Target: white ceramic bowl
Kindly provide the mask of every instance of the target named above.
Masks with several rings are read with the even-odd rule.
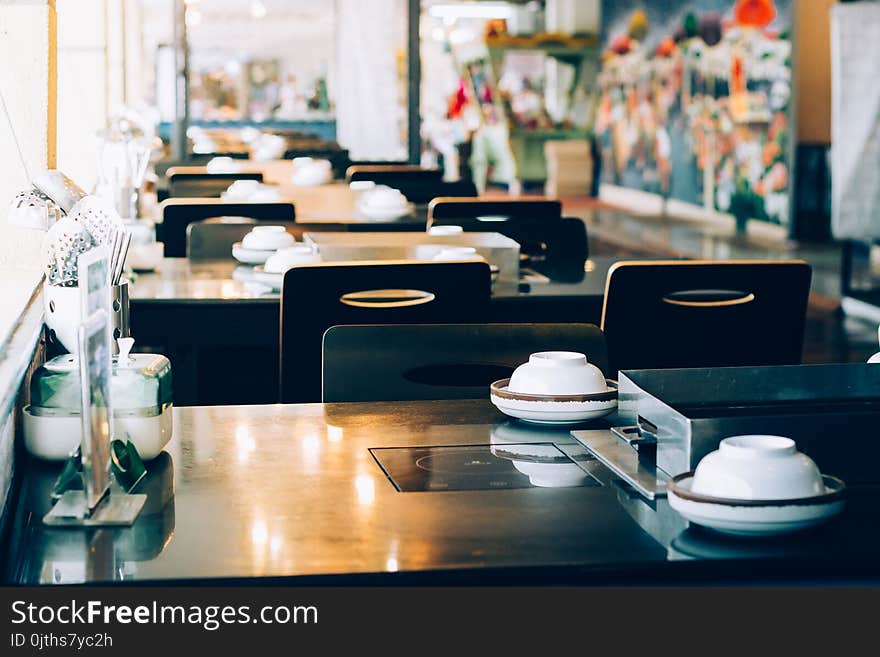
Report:
[[[274,250],[281,249],[292,246],[296,243],[294,236],[287,232],[284,226],[270,225],[260,226],[256,226],[247,234],[243,238],[241,244],[243,248],[251,250]]]
[[[223,192],[222,197],[225,200],[232,200],[245,201],[249,199],[255,192],[259,190],[262,185],[258,180],[236,180]]]
[[[321,261],[320,255],[313,247],[303,244],[298,245],[281,249],[267,259],[263,268],[264,271],[269,274],[279,274],[296,265],[320,263]]]
[[[369,180],[360,180],[356,181],[349,182],[349,188],[352,192],[361,193],[375,188],[377,184],[373,181]]]
[[[399,190],[384,186],[376,186],[376,187],[364,193],[362,197],[362,201],[363,205],[369,208],[377,210],[394,210],[406,208],[409,203],[406,198]]]
[[[810,497],[826,493],[821,474],[815,463],[805,454],[798,452],[794,441],[787,437],[768,435],[742,435],[727,438],[721,441],[719,449],[709,454],[700,461],[695,471],[691,489],[693,493],[718,498],[742,500],[780,500]]]
[[[584,354],[576,352],[554,351],[532,353],[528,362],[519,366],[512,374],[507,388],[512,392],[539,395],[572,395],[596,393],[607,390],[608,386],[604,375],[598,367],[589,363]]]
[[[332,171],[331,164],[328,160],[307,158],[294,158],[293,163],[293,170],[291,181],[294,185],[301,186],[311,186],[324,184],[332,181]]]

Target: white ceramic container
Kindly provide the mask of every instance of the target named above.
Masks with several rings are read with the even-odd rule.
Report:
[[[787,437],[767,435],[743,435],[726,438],[720,442],[719,449],[705,456],[696,467],[691,490],[697,494],[721,498],[744,500],[782,500],[808,497],[824,494],[825,488],[820,471],[812,459],[797,450],[795,441]]]
[[[242,238],[241,246],[246,249],[253,250],[275,250],[293,246],[296,242],[294,236],[287,232],[284,226],[272,225],[260,225],[254,227],[251,231]]]
[[[608,388],[604,375],[598,367],[589,363],[585,355],[577,352],[548,351],[531,354],[528,362],[516,368],[507,387],[512,392],[536,395],[578,395],[605,392]]]

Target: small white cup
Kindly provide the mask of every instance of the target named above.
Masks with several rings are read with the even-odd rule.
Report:
[[[511,376],[508,387],[511,392],[542,395],[569,395],[599,393],[608,390],[607,382],[601,370],[588,362],[585,355],[577,352],[555,351],[532,353],[529,362],[518,366]]]
[[[287,232],[284,226],[270,225],[255,226],[242,240],[242,247],[246,249],[259,250],[275,250],[293,246],[296,242],[294,236]]]
[[[824,493],[825,489],[821,474],[815,463],[806,455],[798,451],[794,440],[786,437],[770,435],[743,435],[726,438],[720,442],[719,449],[705,456],[696,468],[691,489],[694,493],[721,498],[749,500],[777,500],[810,497]]]
[[[265,273],[282,273],[293,266],[305,264],[312,264],[321,262],[321,256],[313,247],[304,244],[294,246],[280,249],[266,260],[264,267]]]

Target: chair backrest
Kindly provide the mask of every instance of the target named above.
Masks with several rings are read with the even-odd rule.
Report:
[[[517,219],[545,221],[562,218],[562,206],[560,200],[545,198],[497,199],[480,197],[476,198],[452,198],[438,197],[429,204],[428,215],[430,221],[437,221],[438,225],[452,224],[452,220],[476,220],[480,217],[504,217],[510,219]]]
[[[409,201],[417,205],[427,205],[434,199],[440,197],[474,197],[477,193],[476,187],[472,181],[454,181],[450,182],[439,180],[429,180],[425,181],[417,180],[408,181],[402,180],[395,183],[387,183],[392,187],[399,189]]]
[[[182,257],[186,255],[186,229],[189,224],[211,218],[227,216],[246,217],[261,221],[283,224],[293,223],[295,218],[295,208],[292,202],[281,202],[229,203],[216,199],[169,199],[159,204],[162,222],[156,225],[157,239],[164,243],[164,253],[166,257]]]
[[[189,224],[186,229],[187,239],[187,257],[194,260],[215,259],[228,259],[232,257],[231,252],[233,244],[240,242],[243,237],[250,232],[256,223],[255,219],[244,217],[216,217]]]
[[[371,325],[334,326],[325,333],[323,345],[323,402],[487,398],[489,385],[496,380],[509,377],[515,367],[527,361],[531,353],[548,350],[585,352],[589,361],[605,371],[607,362],[604,336],[594,324],[507,324]]]
[[[252,180],[263,182],[263,174],[259,172],[213,173],[204,172],[198,173],[178,171],[174,166],[166,172],[168,180],[168,190],[169,198],[219,198],[224,191],[233,183],[240,180]]]
[[[801,361],[805,321],[812,269],[805,261],[667,261],[619,262],[612,266],[607,277],[601,328],[606,336],[612,376],[617,370],[638,369],[796,364]]]
[[[281,298],[281,341],[280,394],[282,402],[315,402],[321,399],[321,355],[323,334],[330,326],[356,324],[395,324],[481,322],[487,317],[491,288],[491,273],[486,262],[448,262],[376,261],[353,263],[330,263],[295,267],[285,272]]]
[[[348,167],[345,178],[347,182],[360,181],[372,181],[378,184],[383,184],[393,186],[400,182],[413,182],[442,181],[442,171],[438,169],[426,169],[418,165],[404,164],[377,164],[373,165],[353,165]]]
[[[466,232],[491,230],[506,235],[520,244],[522,252],[529,255],[546,254],[560,239],[562,216],[561,202],[554,199],[520,199],[502,200],[479,198],[440,198],[430,201],[428,212],[428,227],[435,225],[460,225]]]

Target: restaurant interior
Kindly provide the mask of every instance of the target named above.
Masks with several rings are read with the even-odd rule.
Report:
[[[0,583],[10,585],[158,583],[481,584],[877,583],[880,579],[880,332],[880,2],[821,0],[11,0],[0,4]]]

